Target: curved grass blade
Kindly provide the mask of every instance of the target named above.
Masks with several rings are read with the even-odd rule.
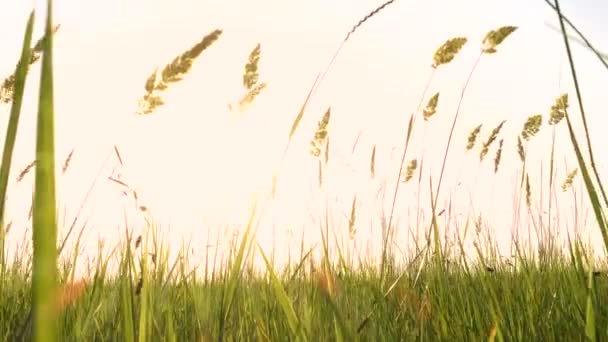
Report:
[[[577,75],[569,42],[564,23],[565,19],[561,11],[558,0],[555,0],[555,7],[554,7],[559,18],[560,26],[568,58],[570,68],[576,92],[580,112],[586,139],[588,144],[587,151],[589,155],[591,169],[598,184],[597,185],[605,206],[608,207],[608,196],[605,191],[596,166],[594,155],[589,132],[580,89]],[[595,51],[588,42],[588,46],[594,51]],[[583,34],[579,35],[584,38]],[[605,220],[603,224],[606,224]]]
[[[16,137],[26,80],[28,71],[31,52],[30,48],[32,37],[34,18],[34,11],[32,11],[29,17],[26,28],[21,55],[15,75],[15,83],[9,120],[6,135],[0,171],[0,248],[0,265],[4,266],[4,229],[3,224],[6,194]]]
[[[5,103],[9,103],[13,100],[15,93],[17,89],[17,73],[20,72],[16,70],[15,72],[6,78],[4,80],[0,86],[0,104]],[[45,35],[39,39],[33,48],[29,51],[29,55],[27,59],[28,66],[31,66],[37,62],[40,58],[42,51],[43,43]],[[53,30],[53,33],[56,33],[61,25],[57,25]],[[31,40],[27,44],[31,44]]]
[[[579,165],[595,216],[603,238],[605,247],[608,248],[608,229],[605,215],[603,211],[599,196],[591,178],[589,171],[583,157],[575,135],[569,115],[565,110],[565,117],[567,122],[570,139],[576,154],[577,161]],[[585,129],[586,136],[588,143],[590,140],[587,128],[585,113],[583,107],[582,98],[571,51],[568,39],[565,29],[564,21],[558,1],[556,0],[555,5],[556,11],[558,15],[570,67],[573,78],[581,115]],[[591,163],[591,167],[595,174],[601,192],[605,201],[608,202],[596,169],[593,160],[591,144],[588,146]]]

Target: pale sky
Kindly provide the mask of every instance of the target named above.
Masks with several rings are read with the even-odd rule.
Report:
[[[349,29],[381,1],[174,1],[57,0],[53,21],[61,26],[54,42],[57,168],[73,148],[75,152],[69,171],[58,179],[60,224],[73,219],[89,187],[113,145],[117,145],[126,164],[114,173],[137,191],[140,199],[177,249],[183,239],[191,242],[196,254],[204,253],[204,246],[223,229],[245,224],[254,195],[263,200],[284,148],[291,125],[316,75],[323,70]],[[417,106],[430,73],[433,52],[450,37],[465,36],[470,40],[451,64],[439,68],[424,102],[437,91],[441,92],[437,115],[427,123],[418,120],[407,160],[420,157],[424,146],[425,167],[421,188],[421,207],[426,211],[425,226],[428,222],[429,168],[436,186],[449,131],[461,88],[479,52],[481,41],[488,31],[509,24],[520,28],[498,48],[498,54],[483,57],[466,93],[450,151],[439,207],[444,209],[451,195],[454,214],[462,225],[467,216],[481,215],[502,243],[508,246],[516,179],[521,169],[515,150],[516,137],[528,115],[544,113],[543,130],[529,145],[529,164],[534,206],[540,206],[540,166],[543,162],[543,212],[548,208],[548,158],[551,135],[546,116],[557,95],[569,91],[572,114],[580,140],[584,139],[562,37],[545,24],[558,26],[556,14],[542,1],[404,1],[393,4],[364,24],[344,47],[307,110],[281,172],[277,200],[269,207],[258,233],[258,242],[269,250],[275,239],[277,254],[298,248],[303,228],[309,241],[317,242],[327,197],[337,233],[345,233],[353,195],[358,197],[357,243],[378,245],[381,201],[375,196],[387,180],[384,209],[389,214],[407,121]],[[17,185],[16,176],[34,157],[39,63],[30,71],[9,187],[8,219],[15,222],[9,238],[13,248],[23,237],[31,195],[33,173]],[[141,231],[143,216],[133,211],[133,201],[122,196],[119,185],[107,181],[116,159],[109,159],[79,221],[89,220],[84,236],[91,248],[100,237],[113,245],[124,227],[126,209],[129,223]],[[606,142],[605,89],[608,73],[588,50],[572,43],[600,174],[607,175],[608,158],[601,151]],[[166,104],[150,116],[135,116],[137,101],[143,94],[145,80],[156,67],[162,67],[218,27],[224,33],[194,64],[190,73],[163,95]],[[2,79],[12,72],[20,52],[27,16],[34,2],[1,0],[0,29],[3,38],[0,73]],[[608,4],[598,0],[563,0],[562,9],[598,48],[608,50]],[[572,194],[559,191],[566,172],[576,165],[564,122],[558,126],[556,148],[558,201],[562,231],[573,224]],[[261,43],[260,80],[269,84],[250,108],[239,115],[227,109],[243,95],[242,76],[249,52]],[[463,152],[469,130],[482,123],[482,141],[501,120],[507,120],[500,137],[505,139],[501,170],[494,176],[493,163],[496,144],[479,168],[479,146],[469,155]],[[330,124],[330,166],[325,175],[323,192],[318,190],[317,162],[308,151],[317,123],[329,105],[333,109]],[[418,186],[415,181],[401,186],[395,213],[405,249],[408,224],[414,225]],[[43,26],[45,1],[37,0],[36,36],[38,40]],[[373,145],[377,146],[375,180],[369,178],[369,162]],[[587,228],[597,233],[590,213]],[[9,106],[2,105],[0,111],[8,119]],[[577,194],[585,189],[577,177]],[[361,133],[354,154],[351,147]],[[1,123],[3,138],[7,122]]]

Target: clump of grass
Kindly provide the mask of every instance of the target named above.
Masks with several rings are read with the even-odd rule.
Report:
[[[312,281],[298,272],[311,252],[296,261],[295,272],[289,264],[283,272],[277,272],[260,247],[259,252],[266,266],[266,273],[261,273],[250,264],[255,236],[253,210],[241,241],[235,244],[227,261],[221,261],[219,274],[201,280],[182,257],[171,268],[153,233],[153,246],[149,246],[148,231],[134,242],[141,255],[137,260],[127,229],[127,244],[120,249],[118,272],[113,275],[106,274],[107,261],[99,260],[92,282],[68,282],[58,292],[54,292],[54,278],[44,278],[46,271],[51,272],[57,264],[52,233],[54,229],[54,175],[48,171],[53,169],[52,119],[53,115],[51,42],[49,38],[44,50],[37,151],[34,238],[34,277],[32,283],[35,328],[34,335],[39,340],[52,338],[55,319],[65,340],[147,340],[151,338],[170,341],[199,339],[240,340],[255,338],[262,340],[295,339],[301,341],[314,340],[480,340],[486,338],[504,340],[520,340],[524,336],[532,340],[578,340],[583,333],[593,341],[602,333],[596,328],[608,323],[608,313],[600,309],[608,300],[607,283],[589,273],[586,285],[581,274],[582,267],[592,263],[577,239],[566,255],[557,251],[546,268],[537,267],[535,255],[516,255],[513,271],[497,260],[491,268],[486,261],[499,252],[490,247],[485,256],[476,240],[477,261],[470,261],[463,257],[460,264],[448,262],[457,255],[439,241],[436,208],[440,183],[435,194],[430,180],[430,188],[435,250],[425,247],[399,266],[395,257],[386,253],[392,234],[383,232],[383,254],[380,269],[371,261],[362,260],[358,267],[345,261],[339,248],[338,266],[334,266],[329,257],[329,214],[326,215],[322,265],[312,272]],[[28,273],[15,266],[7,271],[3,263],[0,297],[0,331],[2,339],[13,340],[14,327],[27,308]],[[598,202],[576,142],[566,110],[566,100],[556,105],[555,122],[562,111],[566,118],[581,170],[595,209]],[[319,158],[323,145],[327,164],[329,142],[327,129],[330,113],[329,108],[319,123],[312,143],[314,156]],[[532,116],[517,139],[521,161],[526,162],[522,138],[527,142],[539,132],[542,116]],[[491,54],[515,28],[510,26],[490,32],[484,39],[482,53]],[[481,160],[499,135],[505,120],[492,131],[482,148]],[[532,192],[528,173],[523,172],[527,207],[531,210]],[[158,90],[155,72],[151,93],[164,90],[168,84],[181,79],[177,71]],[[356,195],[352,203],[348,229],[354,235]],[[418,159],[411,159],[404,177],[408,181],[416,169]],[[457,48],[446,49],[445,56],[438,59],[441,65],[451,61]],[[498,171],[504,139],[500,139],[493,170]],[[405,151],[414,128],[414,114],[408,122]],[[244,78],[244,86],[256,84],[256,67],[249,78]],[[468,138],[472,149],[481,128],[480,124]],[[54,317],[39,308],[54,302]],[[479,237],[483,224],[480,213],[474,223]],[[376,146],[373,147],[370,170],[374,176]],[[389,1],[363,19],[352,32],[363,22],[393,1]],[[437,262],[428,264],[425,259],[429,253],[435,253]],[[175,68],[187,72],[186,64],[177,63]],[[47,33],[51,26],[50,10],[47,20]],[[439,93],[430,112],[435,112]],[[359,321],[357,332],[350,329]],[[57,310],[65,319],[57,319]],[[31,33],[32,19],[26,32]]]
[[[460,112],[461,105],[469,83],[475,70],[476,70],[481,58],[485,54],[493,54],[497,52],[497,47],[512,33],[518,28],[514,26],[504,26],[494,30],[492,30],[487,33],[482,42],[482,48],[467,78],[463,87],[453,120],[445,150],[438,183],[435,192],[435,203],[439,195],[450,147],[453,134]]]
[[[423,101],[439,66],[448,64],[454,59],[457,53],[461,50],[468,40],[464,37],[457,37],[445,41],[436,51],[433,56],[433,61],[430,74],[429,79],[425,86],[416,112],[419,111]],[[411,136],[414,129],[415,119],[414,113],[409,118],[404,141],[404,145],[394,190],[391,207],[386,227],[386,231],[383,231],[382,243],[383,247],[381,264],[382,263],[381,269],[384,271],[387,252],[384,247],[388,244],[387,238],[391,235],[393,216],[398,194],[400,184],[400,180],[402,175]],[[430,117],[431,111],[434,115],[438,101],[438,92],[429,102],[430,108],[427,108],[427,115],[423,114],[424,118]],[[423,157],[420,157],[421,165],[423,164]],[[422,174],[422,169],[419,173]]]

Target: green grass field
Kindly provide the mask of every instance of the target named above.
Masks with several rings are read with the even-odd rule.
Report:
[[[440,178],[430,183],[431,204],[419,204],[432,214],[415,249],[403,255],[395,252],[392,241],[394,234],[393,212],[400,184],[418,181],[419,188],[428,185],[416,176],[424,164],[422,159],[410,159],[408,149],[412,133],[425,121],[433,119],[441,94],[423,94],[420,107],[410,117],[397,184],[388,185],[394,197],[388,216],[377,218],[381,224],[382,252],[379,260],[360,254],[358,264],[350,263],[339,243],[332,241],[336,227],[322,224],[321,260],[314,260],[312,250],[301,247],[299,259],[280,269],[275,267],[269,251],[262,250],[256,242],[256,217],[273,198],[272,191],[259,203],[240,237],[232,242],[229,255],[209,265],[192,265],[183,250],[173,262],[168,255],[172,247],[157,239],[154,222],[150,222],[143,236],[135,236],[124,226],[124,241],[109,253],[100,251],[95,263],[83,279],[75,277],[75,265],[79,263],[78,232],[73,232],[77,242],[73,252],[64,249],[64,244],[57,240],[55,178],[53,68],[53,35],[60,34],[52,21],[52,0],[48,0],[45,36],[33,45],[34,11],[25,28],[22,54],[14,73],[2,83],[0,102],[11,106],[0,174],[0,221],[5,222],[4,202],[28,69],[40,60],[41,68],[36,153],[33,211],[32,249],[7,255],[5,245],[9,224],[0,229],[0,341],[292,341],[551,341],[608,340],[608,275],[603,262],[579,236],[570,237],[564,247],[551,235],[551,225],[540,224],[543,233],[536,249],[531,249],[522,241],[513,241],[514,255],[508,259],[500,258],[494,243],[479,232],[483,229],[472,217],[468,227],[474,250],[465,250],[465,240],[444,241],[440,235],[440,213],[435,210],[452,141],[451,133],[444,153]],[[585,187],[582,191],[589,203],[605,246],[608,242],[606,213],[608,202],[595,166],[592,149],[579,149],[580,140],[589,141],[584,110],[579,106],[586,132],[574,132],[567,108],[581,105],[575,68],[558,3],[552,4],[560,21],[577,94],[556,94],[554,103],[547,105],[547,114],[531,115],[515,140],[522,167],[518,209],[533,215],[528,172],[527,144],[545,125],[554,130],[554,140],[545,144],[551,159],[550,176],[555,168],[554,149],[555,133],[570,141],[577,158],[577,166],[563,181],[548,177],[549,192],[560,186],[570,192],[574,177],[582,177]],[[154,110],[163,104],[163,91],[184,78],[195,60],[222,37],[222,30],[214,30],[141,83],[147,92],[139,101],[141,115],[154,115]],[[479,150],[480,160],[492,157],[495,170],[499,169],[503,150],[502,122],[481,139],[481,126],[473,127],[468,137],[453,137],[468,140],[467,150]],[[460,115],[460,105],[475,71],[487,54],[500,53],[518,27],[504,26],[488,32],[465,84],[453,119],[452,133]],[[261,46],[256,46],[247,59],[242,83],[248,91],[239,104],[251,103],[267,86],[257,80]],[[318,159],[321,182],[323,166],[330,160],[327,150],[331,113],[328,108],[310,140],[310,153]],[[428,87],[436,72],[441,72],[470,42],[464,36],[449,39],[434,53]],[[320,75],[294,118],[283,156],[287,154],[311,98],[334,59]],[[375,15],[391,8],[392,0],[369,13],[345,37],[335,54]],[[352,229],[357,217],[354,200],[348,230]],[[370,157],[370,175],[375,171],[375,147]],[[254,258],[261,258],[265,267],[255,267]],[[281,169],[270,176],[276,182]]]

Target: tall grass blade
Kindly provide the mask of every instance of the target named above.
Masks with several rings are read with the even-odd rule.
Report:
[[[16,137],[26,80],[29,66],[30,52],[34,20],[34,11],[32,11],[27,22],[21,55],[15,75],[15,83],[9,120],[6,135],[0,171],[0,267],[3,275],[5,262],[4,257],[4,244],[5,240],[4,217],[6,194]]]
[[[272,265],[258,243],[258,248],[264,260],[268,272],[270,276],[270,282],[276,296],[278,302],[287,319],[291,332],[295,336],[301,341],[308,341],[307,337],[302,329],[301,325],[289,298],[282,285],[275,273]]]
[[[35,184],[33,215],[33,273],[32,278],[33,298],[34,342],[54,342],[57,338],[57,316],[53,306],[57,282],[57,246],[55,177],[54,122],[53,41],[52,23],[53,0],[47,0],[46,37],[43,42],[43,50],[37,125]]]
[[[594,279],[593,272],[589,270],[588,275],[588,281],[586,309],[585,326],[585,334],[587,341],[596,342],[597,340],[597,334],[595,320],[594,306],[593,301],[594,283]]]
[[[228,290],[222,302],[224,312],[221,318],[220,325],[220,341],[222,338],[225,327],[225,323],[231,310],[241,277],[241,270],[244,262],[247,245],[251,243],[250,235],[256,211],[255,206],[252,211],[243,236],[239,246],[237,254],[231,268],[227,285]]]
[[[555,0],[555,8],[559,18],[560,26],[566,49],[570,68],[573,79],[577,97],[577,99],[585,133],[585,137],[588,145],[588,152],[590,160],[590,165],[596,179],[598,187],[604,201],[604,205],[608,208],[608,199],[598,172],[596,166],[590,136],[588,129],[587,121],[583,105],[582,97],[570,46],[564,23],[564,18],[561,11],[558,0]],[[591,48],[595,51],[597,50]]]
[[[572,127],[572,124],[568,113],[565,110],[565,115],[568,127],[570,139],[574,149],[579,166],[592,206],[595,216],[603,238],[605,247],[608,248],[608,229],[606,220],[598,194],[589,174],[589,171],[583,157]],[[596,177],[603,195],[603,190],[600,179],[594,166],[592,150],[587,129],[585,114],[583,107],[581,94],[571,51],[565,29],[564,21],[558,1],[556,0],[555,5],[556,11],[558,15],[570,66],[571,71],[573,78],[578,101],[589,145],[588,147],[591,160],[591,165],[595,172]],[[604,199],[606,200],[605,194]]]

